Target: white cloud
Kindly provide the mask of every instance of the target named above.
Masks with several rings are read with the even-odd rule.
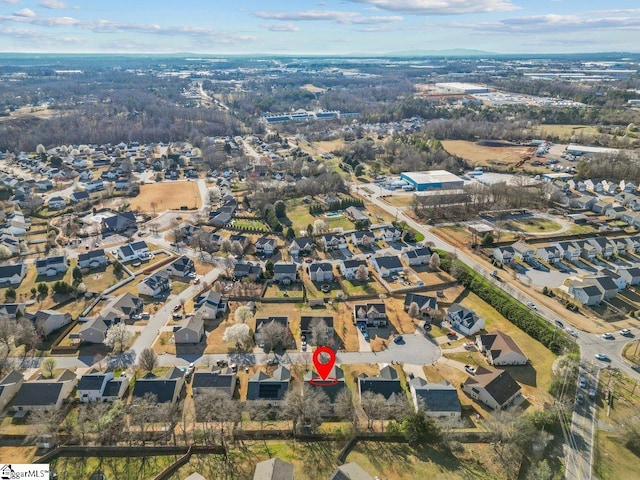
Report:
[[[511,11],[519,9],[511,0],[346,0],[355,3],[368,4],[386,10],[410,14],[421,15],[450,15],[476,13],[482,13],[502,11]]]
[[[275,32],[299,32],[300,28],[291,23],[282,23],[278,24],[265,24],[259,25],[263,28]]]
[[[42,7],[49,9],[64,9],[69,7],[63,2],[58,0],[57,0],[41,0],[39,4]]]
[[[282,21],[330,21],[342,24],[371,24],[390,23],[403,20],[402,16],[364,16],[356,12],[327,10],[309,10],[307,11],[277,12],[256,12],[255,15],[259,18]]]
[[[11,4],[15,4],[19,3],[20,0],[2,0],[3,3]]]
[[[31,10],[27,8],[23,9],[13,13],[14,16],[18,17],[31,18],[35,17],[35,13]]]

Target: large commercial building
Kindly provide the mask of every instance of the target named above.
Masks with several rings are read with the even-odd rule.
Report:
[[[474,94],[487,93],[489,92],[489,88],[485,86],[476,84],[460,82],[443,82],[441,83],[435,83],[436,87],[459,94]]]
[[[592,154],[601,154],[616,155],[619,153],[619,149],[600,147],[585,146],[571,143],[567,147],[566,152],[573,155]]]
[[[405,172],[401,173],[401,179],[406,181],[415,187],[416,191],[440,190],[461,189],[464,184],[464,180],[461,178],[445,170],[432,170],[434,171],[411,172]]]

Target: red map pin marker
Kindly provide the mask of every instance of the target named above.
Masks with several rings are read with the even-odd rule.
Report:
[[[314,351],[313,358],[313,362],[316,369],[318,373],[323,380],[326,380],[334,366],[336,361],[336,354],[330,347],[326,346],[321,346]],[[328,355],[329,359],[325,364],[320,361],[320,355],[324,353]]]

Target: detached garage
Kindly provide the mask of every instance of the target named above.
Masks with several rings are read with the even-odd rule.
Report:
[[[432,170],[434,171],[410,172],[405,172],[401,173],[401,179],[406,181],[415,187],[416,191],[442,190],[461,189],[465,183],[463,179],[445,170]]]

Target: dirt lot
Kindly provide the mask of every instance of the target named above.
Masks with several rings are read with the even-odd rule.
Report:
[[[178,210],[182,206],[186,206],[190,209],[194,210],[200,208],[201,204],[201,199],[198,187],[196,182],[186,181],[181,182],[167,182],[151,184],[145,184],[140,186],[140,195],[130,200],[130,207],[132,211],[138,208],[145,212],[153,212],[154,210],[152,203],[155,203],[155,212],[161,212],[167,210]]]
[[[509,165],[516,164],[524,158],[533,154],[535,149],[528,147],[487,147],[478,145],[474,142],[459,140],[446,140],[441,142],[445,150],[450,154],[459,156],[469,161],[475,166],[495,164]]]
[[[319,93],[326,92],[325,88],[318,87],[312,84],[306,84],[301,87],[301,88],[308,91],[312,93]]]

